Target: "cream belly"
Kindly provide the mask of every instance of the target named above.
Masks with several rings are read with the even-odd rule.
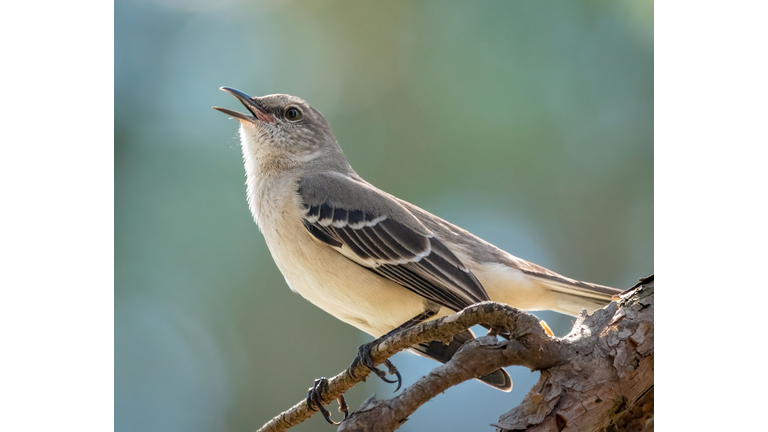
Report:
[[[302,224],[297,203],[294,208],[289,208],[273,213],[277,218],[262,213],[259,219],[267,244],[276,263],[292,290],[333,316],[375,337],[383,335],[423,312],[426,306],[424,299],[401,286],[362,267],[313,237]]]

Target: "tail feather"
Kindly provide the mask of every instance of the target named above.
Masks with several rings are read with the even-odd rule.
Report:
[[[590,312],[603,307],[612,301],[613,297],[622,292],[621,290],[600,285],[578,281],[557,275],[541,274],[533,274],[529,273],[528,275],[543,285],[551,291],[558,294],[556,298],[556,303],[553,307],[553,310],[571,315],[578,315],[582,309],[586,309]]]
[[[435,341],[428,343],[420,344],[411,348],[412,351],[419,355],[436,360],[442,363],[447,363],[464,343],[476,337],[470,329],[465,331],[454,336],[450,344],[445,345],[440,342]],[[511,391],[513,385],[510,375],[503,369],[499,369],[489,374],[477,379],[482,382],[505,392]]]

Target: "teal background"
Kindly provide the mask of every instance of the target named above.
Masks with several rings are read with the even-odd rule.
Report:
[[[300,400],[315,377],[335,375],[351,362],[357,346],[372,338],[319,310],[288,289],[247,209],[236,121],[210,108],[214,105],[240,109],[238,102],[217,88],[229,85],[253,95],[288,93],[304,98],[326,116],[354,169],[371,183],[442,217],[516,255],[573,278],[624,288],[653,271],[653,2],[388,1],[384,2],[117,0],[115,8],[115,430],[120,431],[251,431]],[[539,376],[523,368],[509,368],[516,386],[508,395],[476,382],[462,383],[425,405],[400,429],[404,431],[437,430],[484,430],[521,400]],[[403,373],[407,386],[438,364],[403,352],[392,359]],[[353,411],[367,396],[390,397],[394,388],[371,379],[346,394]],[[559,335],[567,332],[573,319],[553,312],[538,312]],[[294,430],[333,430],[317,415]]]

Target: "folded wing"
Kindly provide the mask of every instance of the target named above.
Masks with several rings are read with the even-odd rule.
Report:
[[[305,212],[303,216],[304,226],[313,236],[357,263],[391,280],[431,301],[454,311],[458,311],[470,305],[490,299],[478,280],[447,247],[422,226],[395,201],[370,189],[363,199],[344,199],[344,197],[360,192],[366,185],[338,179],[334,185],[326,188],[339,193],[331,197],[327,192],[319,193],[311,188],[317,183],[306,181],[300,183],[299,194],[302,198]],[[359,188],[350,192],[344,189]]]

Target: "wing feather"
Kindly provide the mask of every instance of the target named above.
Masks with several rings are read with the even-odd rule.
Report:
[[[366,208],[356,208],[348,203],[308,189],[304,182],[299,189],[305,211],[302,223],[314,237],[366,268],[391,280],[433,302],[456,311],[478,302],[488,300],[487,294],[478,280],[446,246],[436,238],[425,227],[413,228],[407,222],[407,216],[414,217],[395,201],[382,195],[378,206],[370,205]]]

